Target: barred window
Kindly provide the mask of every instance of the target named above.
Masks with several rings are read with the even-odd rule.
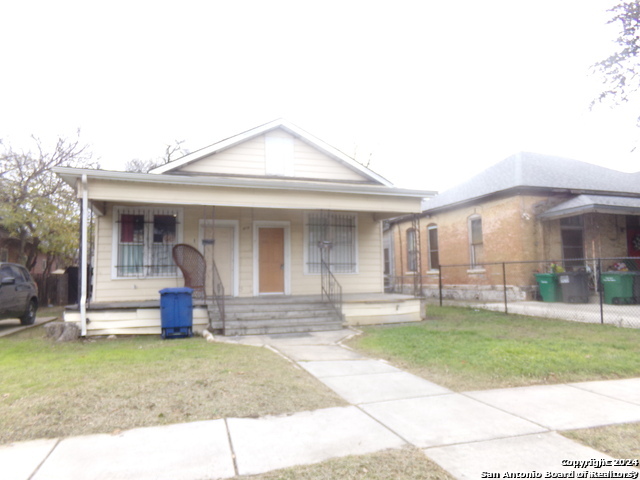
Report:
[[[584,231],[583,216],[574,216],[560,219],[563,258],[565,267],[580,267],[584,264],[580,259],[584,259]]]
[[[406,231],[407,264],[407,272],[416,272],[419,270],[419,266],[417,264],[418,255],[417,248],[416,229],[411,228]]]
[[[307,241],[306,251],[307,255],[307,273],[321,273],[321,261],[323,257],[330,267],[331,271],[335,273],[357,273],[356,251],[357,239],[357,223],[355,214],[316,212],[307,214]]]
[[[114,211],[117,239],[114,268],[116,277],[152,277],[173,276],[177,275],[177,269],[172,258],[172,248],[178,242],[180,209],[167,209],[124,207],[116,207]]]

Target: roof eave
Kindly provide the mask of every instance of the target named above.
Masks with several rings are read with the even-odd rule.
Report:
[[[174,175],[166,174],[162,175],[139,173],[57,167],[53,171],[60,176],[68,184],[75,187],[76,182],[84,175],[91,179],[127,182],[133,182],[186,185],[204,185],[216,187],[224,187],[275,190],[298,190],[302,189],[328,193],[342,193],[425,198],[433,196],[437,192],[405,189],[375,185],[361,185],[327,184],[283,179],[279,180],[258,181],[254,178],[244,179],[223,177]]]

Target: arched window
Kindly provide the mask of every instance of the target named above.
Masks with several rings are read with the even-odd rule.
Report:
[[[417,265],[418,251],[416,230],[411,228],[406,231],[407,260],[407,268],[408,272],[415,272],[419,271],[419,266]]]
[[[474,215],[469,218],[469,235],[470,257],[470,264],[473,269],[483,262],[483,240],[482,221],[480,215]]]
[[[428,251],[428,266],[429,270],[436,270],[440,268],[439,258],[438,235],[438,229],[437,225],[433,224],[427,227]]]

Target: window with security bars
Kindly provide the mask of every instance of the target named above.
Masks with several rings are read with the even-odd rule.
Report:
[[[418,259],[417,250],[416,229],[411,228],[406,231],[407,262],[407,272],[417,272],[419,268],[417,260]]]
[[[357,273],[357,267],[356,253],[357,237],[356,214],[316,212],[307,214],[307,273],[321,273],[321,259],[324,258],[333,273]]]
[[[115,270],[117,277],[154,277],[173,276],[177,275],[177,268],[172,258],[172,248],[178,241],[180,211],[176,209],[132,208],[119,207],[115,209],[114,217],[116,222],[117,246]]]
[[[583,266],[584,250],[584,229],[582,216],[574,216],[560,219],[563,258],[565,267],[571,267],[578,268]]]

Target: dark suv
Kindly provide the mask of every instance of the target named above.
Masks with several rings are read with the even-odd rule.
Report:
[[[36,283],[33,280],[26,268],[21,265],[9,263],[0,263],[0,319],[13,318],[19,318],[22,325],[30,325],[35,322],[38,305],[38,292]]]

